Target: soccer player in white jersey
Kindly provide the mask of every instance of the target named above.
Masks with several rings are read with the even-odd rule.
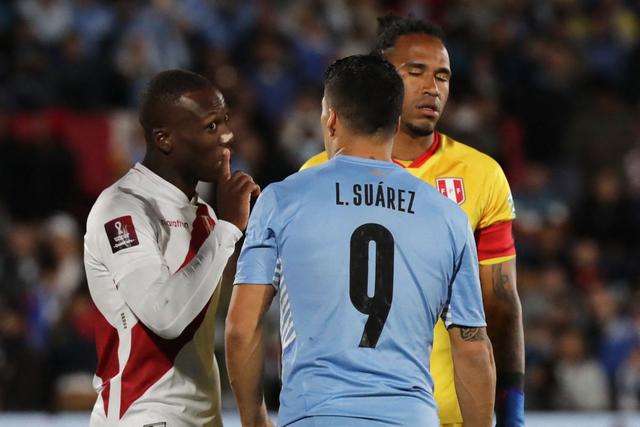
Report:
[[[248,175],[240,172],[230,174],[229,165],[232,134],[227,126],[228,112],[223,95],[204,77],[187,71],[171,70],[160,73],[151,80],[142,98],[139,113],[147,145],[145,158],[114,184],[102,192],[89,214],[85,239],[85,266],[91,295],[101,315],[96,331],[98,361],[94,384],[99,395],[91,415],[90,426],[162,427],[169,426],[221,426],[218,368],[214,354],[214,320],[221,275],[248,221],[250,197],[259,193],[259,188]],[[198,181],[217,182],[217,215],[197,194],[195,188]]]
[[[258,200],[251,216],[239,261],[226,326],[226,361],[243,426],[269,426],[262,394],[263,345],[262,318],[277,291],[279,296],[282,350],[282,384],[278,425],[294,427],[314,427],[439,426],[429,361],[435,323],[440,317],[445,323],[451,343],[457,391],[467,427],[487,427],[491,426],[495,387],[495,368],[485,323],[474,238],[467,218],[459,206],[391,161],[393,139],[398,130],[403,97],[403,83],[393,66],[378,56],[358,55],[337,61],[327,70],[321,120],[329,162],[300,172],[267,187]]]

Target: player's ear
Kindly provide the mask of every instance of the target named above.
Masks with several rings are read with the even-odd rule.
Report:
[[[326,125],[328,133],[331,137],[335,136],[338,119],[337,115],[334,109],[330,108],[329,113],[327,119]]]
[[[173,146],[172,141],[170,137],[170,134],[167,129],[163,128],[157,128],[152,131],[153,140],[156,146],[162,153],[169,154],[172,150]]]

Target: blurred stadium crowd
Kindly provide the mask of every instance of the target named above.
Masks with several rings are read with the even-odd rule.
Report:
[[[87,409],[95,400],[90,385],[96,357],[92,337],[94,310],[86,286],[82,264],[82,237],[87,212],[98,194],[144,155],[144,142],[136,123],[135,104],[144,83],[157,72],[169,68],[188,68],[206,75],[223,91],[231,107],[231,123],[236,139],[234,167],[251,173],[262,186],[285,177],[322,148],[319,115],[323,69],[335,58],[368,51],[376,32],[376,16],[389,11],[431,19],[444,26],[453,70],[451,95],[440,130],[493,156],[501,163],[511,183],[517,210],[518,283],[523,304],[527,353],[526,407],[533,410],[640,410],[640,0],[428,0],[420,1],[348,0],[256,1],[208,0],[21,0],[0,2],[0,410],[36,410]],[[276,326],[269,370],[272,404],[278,388],[275,358]],[[232,265],[225,277],[227,290],[233,274]],[[229,394],[222,402],[233,404]]]

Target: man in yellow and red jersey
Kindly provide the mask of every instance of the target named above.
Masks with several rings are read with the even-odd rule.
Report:
[[[515,213],[508,182],[499,165],[490,157],[434,130],[448,99],[451,72],[448,52],[444,44],[442,31],[432,24],[412,18],[385,17],[379,19],[380,29],[375,50],[393,63],[403,80],[405,93],[399,133],[396,138],[393,150],[394,161],[403,166],[411,173],[432,185],[445,196],[458,203],[467,215],[475,233],[480,264],[480,276],[489,335],[492,340],[497,373],[496,417],[498,427],[516,427],[524,425],[524,346],[521,307],[516,286],[515,248],[512,233],[512,223]],[[435,398],[438,404],[440,420],[444,426],[462,426],[464,415],[471,418],[474,414],[462,414],[459,407],[454,384],[451,348],[444,324],[440,321],[436,326],[431,362],[431,369],[435,383]],[[320,153],[306,162],[302,169],[322,163],[328,159],[326,153]]]

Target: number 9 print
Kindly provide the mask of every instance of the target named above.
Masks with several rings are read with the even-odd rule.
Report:
[[[352,233],[350,244],[350,299],[355,308],[363,314],[369,315],[358,347],[375,348],[381,334],[391,307],[393,295],[394,260],[394,238],[390,231],[381,225],[372,223],[368,223],[360,226]],[[375,268],[375,289],[373,297],[368,297],[369,255],[369,245],[372,240],[376,245]]]

